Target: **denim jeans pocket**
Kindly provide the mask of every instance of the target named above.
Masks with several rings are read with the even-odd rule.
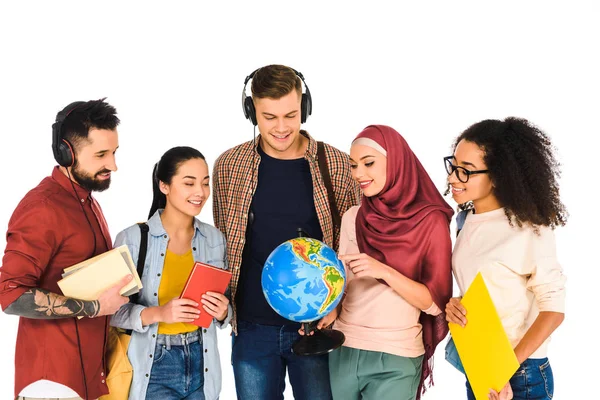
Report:
[[[548,358],[542,359],[527,359],[521,366],[513,376],[510,381],[513,392],[514,399],[542,399],[547,400],[553,398],[553,379],[552,372]]]
[[[157,363],[163,360],[164,359],[168,352],[168,351],[164,345],[156,343],[155,350],[153,357],[153,363]]]
[[[546,362],[539,366],[539,370],[542,378],[544,382],[545,391],[548,398],[553,398],[554,383],[552,370],[548,359]]]

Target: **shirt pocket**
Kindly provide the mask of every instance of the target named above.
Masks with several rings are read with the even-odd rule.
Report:
[[[222,269],[226,269],[226,267],[225,260],[221,258],[209,258],[209,259],[206,263],[215,267]]]

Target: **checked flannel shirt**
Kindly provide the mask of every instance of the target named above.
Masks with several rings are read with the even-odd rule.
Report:
[[[244,248],[248,214],[258,179],[258,166],[260,162],[260,156],[257,151],[260,134],[255,141],[246,142],[227,151],[217,158],[213,171],[213,213],[215,226],[225,234],[227,245],[227,256],[229,267],[233,274],[230,284],[231,297],[234,313],[232,320],[232,328],[237,334],[237,320],[235,300],[242,262],[242,254]],[[358,205],[361,196],[358,184],[351,177],[349,155],[325,143],[325,153],[334,193],[336,204],[341,217],[351,206]],[[310,140],[304,157],[309,163],[313,184],[314,202],[323,235],[323,241],[337,251],[338,243],[333,243],[333,223],[326,188],[322,178],[317,159],[317,142],[303,130],[299,132]],[[339,238],[339,228],[335,237]]]

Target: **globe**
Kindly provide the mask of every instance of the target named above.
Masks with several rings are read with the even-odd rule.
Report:
[[[268,303],[278,314],[289,320],[297,322],[311,322],[319,319],[331,312],[338,304],[344,291],[346,279],[345,269],[341,261],[337,258],[335,251],[319,240],[305,237],[300,237],[284,242],[273,250],[267,259],[264,266],[261,279],[263,292]]]

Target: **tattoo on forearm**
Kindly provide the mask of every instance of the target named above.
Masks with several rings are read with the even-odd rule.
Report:
[[[96,317],[100,309],[100,305],[98,300],[88,301],[70,298],[56,294],[40,288],[34,288],[24,293],[16,300],[5,309],[6,313],[34,319],[56,319],[81,316],[84,317]]]

